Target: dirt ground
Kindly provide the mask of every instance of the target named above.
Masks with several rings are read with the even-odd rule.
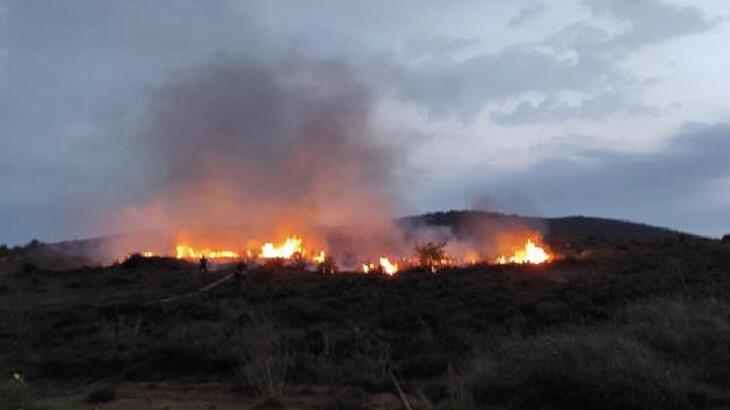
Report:
[[[116,399],[112,402],[92,406],[92,408],[102,410],[224,410],[267,409],[294,409],[311,410],[327,408],[358,408],[370,410],[394,410],[405,409],[397,394],[387,393],[368,394],[359,389],[343,388],[332,388],[321,386],[294,388],[288,396],[278,401],[273,400],[265,401],[232,391],[225,385],[218,383],[188,384],[164,382],[166,383],[126,383],[119,387]],[[408,396],[409,404],[415,409],[426,408],[414,397]]]

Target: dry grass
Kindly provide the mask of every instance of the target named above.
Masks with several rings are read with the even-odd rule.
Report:
[[[289,379],[292,366],[292,350],[288,340],[269,317],[261,313],[248,315],[246,323],[241,329],[237,331],[232,339],[232,350],[240,362],[238,377],[260,397],[268,399],[281,399],[285,394],[289,385]]]

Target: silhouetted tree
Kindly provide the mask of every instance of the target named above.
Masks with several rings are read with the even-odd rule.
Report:
[[[420,265],[428,268],[432,268],[445,258],[445,252],[444,248],[446,243],[437,244],[432,242],[428,242],[424,244],[415,246],[415,252],[419,260]]]
[[[318,269],[319,272],[325,274],[331,274],[337,272],[337,266],[334,258],[329,256],[324,259],[324,261],[319,264]]]
[[[36,249],[42,246],[43,244],[42,242],[37,239],[34,238],[25,245],[25,248],[28,250]]]

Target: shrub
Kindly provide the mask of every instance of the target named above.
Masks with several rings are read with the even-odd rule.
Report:
[[[292,357],[288,341],[269,318],[259,314],[249,316],[248,324],[236,334],[232,341],[232,352],[239,360],[240,365],[239,374],[239,382],[244,383],[254,391],[258,396],[271,399],[277,399],[283,396],[288,387],[289,375],[292,363]]]
[[[621,309],[616,313],[614,321],[622,326],[624,331],[672,360],[681,361],[694,368],[703,380],[726,390],[730,385],[730,320],[730,304],[712,299],[693,301],[658,299],[631,304]]]
[[[682,369],[664,360],[654,351],[633,340],[602,331],[594,333],[583,332],[574,334],[560,333],[534,337],[523,341],[509,342],[478,362],[471,384],[475,401],[479,405],[499,403],[518,408],[582,408],[589,402],[594,409],[630,408],[635,409],[685,409],[694,407],[688,398],[696,390]]]
[[[136,374],[148,376],[152,374],[159,376],[168,376],[183,374],[190,376],[203,376],[213,374],[227,374],[234,368],[235,360],[226,347],[226,330],[224,325],[218,322],[196,320],[183,324],[176,324],[168,330],[166,336],[155,342],[146,355],[145,367],[140,367]]]
[[[26,244],[24,248],[27,250],[32,250],[37,249],[43,246],[43,242],[39,241],[39,240],[34,238]]]
[[[139,253],[133,253],[126,258],[121,264],[122,267],[129,270],[134,269],[138,269],[144,266],[147,262],[145,257]]]
[[[421,266],[431,269],[436,265],[442,262],[446,255],[445,249],[446,243],[438,243],[428,242],[422,245],[416,245],[414,249]]]
[[[18,373],[14,373],[2,384],[0,384],[0,406],[3,408],[13,409],[20,408],[25,408],[27,405],[31,396],[27,385],[23,377]]]
[[[136,319],[128,318],[119,315],[115,320],[108,320],[102,323],[101,328],[101,335],[102,339],[113,352],[117,352],[121,347],[128,348],[135,348],[142,324],[142,319],[140,315],[137,315]]]
[[[92,404],[96,404],[107,403],[112,401],[116,399],[117,393],[117,386],[110,384],[104,384],[94,388],[87,394],[86,398],[86,402]]]
[[[28,262],[27,261],[22,264],[20,271],[16,272],[16,277],[21,277],[25,278],[30,276],[34,273],[38,271],[38,267],[34,263]]]

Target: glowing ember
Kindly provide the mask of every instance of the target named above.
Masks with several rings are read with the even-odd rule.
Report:
[[[198,259],[204,256],[209,259],[231,259],[238,258],[239,254],[233,251],[227,250],[213,250],[207,249],[197,250],[190,246],[186,245],[176,245],[176,258],[181,259]]]
[[[286,239],[284,243],[276,247],[271,241],[264,244],[261,249],[260,257],[270,259],[277,258],[288,259],[297,254],[304,254],[301,246],[302,242],[301,238],[295,236]]]
[[[497,264],[517,263],[518,264],[539,264],[550,261],[550,257],[544,249],[534,244],[529,238],[524,248],[516,251],[508,260],[505,256],[500,256],[496,261]]]
[[[149,258],[156,256],[154,252],[150,251],[144,251],[140,253],[142,257]]]

